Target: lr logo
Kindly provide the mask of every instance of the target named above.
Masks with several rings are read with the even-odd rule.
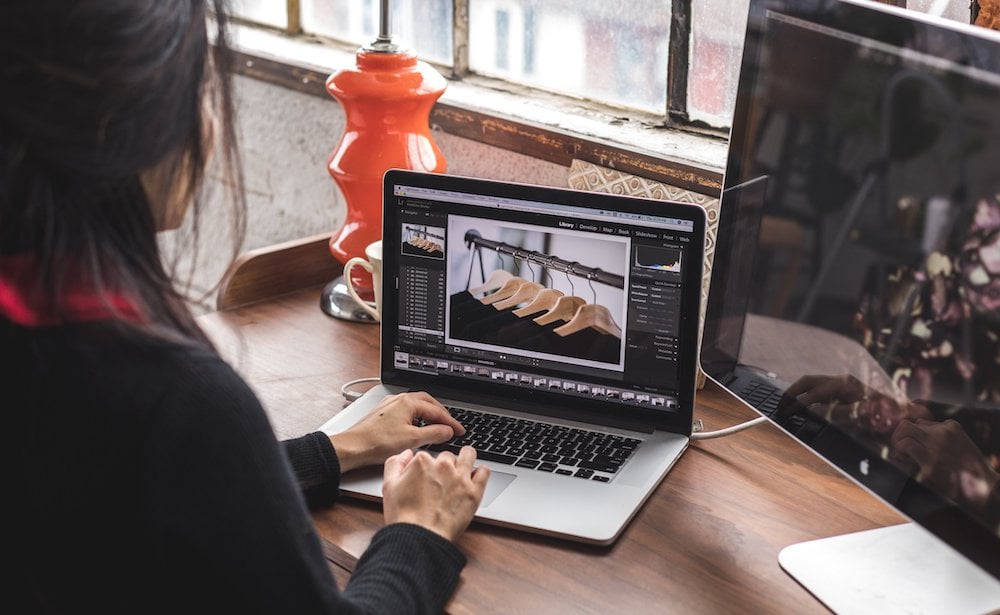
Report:
[[[859,462],[859,469],[861,474],[868,477],[869,472],[869,468],[870,464],[869,459],[865,458]]]

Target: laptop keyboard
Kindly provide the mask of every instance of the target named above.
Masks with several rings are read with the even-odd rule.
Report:
[[[466,434],[442,444],[430,445],[424,448],[431,451],[449,451],[457,454],[462,446],[471,444],[477,451],[477,459],[607,483],[639,446],[640,440],[617,435],[458,408],[448,408],[449,412],[467,429]]]
[[[778,418],[774,416],[783,393],[781,388],[760,380],[754,380],[745,387],[741,395],[746,400],[764,415],[773,418]],[[809,419],[797,413],[783,418],[778,422],[794,435],[807,442],[824,426],[821,422]]]
[[[745,389],[742,396],[756,408],[767,416],[772,416],[776,410],[781,398],[782,392],[778,387],[765,383],[759,380],[753,380]]]

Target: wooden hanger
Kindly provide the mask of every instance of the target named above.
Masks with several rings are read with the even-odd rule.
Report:
[[[469,293],[473,295],[477,295],[501,288],[514,274],[502,269],[498,269],[493,271],[484,282],[482,285],[469,289]]]
[[[538,292],[529,304],[512,312],[517,316],[523,317],[547,310],[553,307],[558,299],[565,295],[560,290],[546,288]]]
[[[484,305],[490,305],[513,296],[521,284],[528,283],[525,279],[515,276],[510,276],[499,289],[494,292],[479,299]]]
[[[540,325],[545,325],[559,320],[568,321],[574,316],[580,307],[586,304],[586,300],[577,296],[564,296],[557,299],[555,305],[549,311],[542,315],[533,319],[534,322]]]
[[[496,302],[491,305],[498,310],[504,310],[533,300],[545,287],[541,284],[534,282],[525,282],[518,287],[514,294],[507,298]]]
[[[587,304],[580,306],[573,318],[567,323],[553,330],[561,336],[566,336],[588,328],[592,328],[606,334],[621,338],[621,330],[615,323],[610,313],[606,307],[596,304]]]

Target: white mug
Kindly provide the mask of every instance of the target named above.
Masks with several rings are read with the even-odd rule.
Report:
[[[358,257],[352,257],[345,263],[343,273],[344,282],[349,293],[353,297],[360,307],[368,313],[377,321],[381,321],[382,301],[382,270],[383,266],[382,255],[382,241],[378,240],[368,245],[365,249],[366,258]],[[374,308],[360,297],[353,286],[351,279],[351,270],[355,265],[360,266],[372,275],[372,279],[375,302]]]

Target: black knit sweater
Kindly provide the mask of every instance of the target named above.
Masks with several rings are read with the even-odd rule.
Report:
[[[26,329],[0,318],[0,373],[4,416],[5,556],[16,572],[7,580],[24,612],[177,613],[439,613],[455,588],[466,559],[454,545],[424,528],[405,524],[389,525],[377,533],[343,592],[335,585],[307,508],[330,505],[339,494],[339,462],[328,437],[318,432],[279,444],[257,398],[243,380],[213,352],[197,347],[128,336],[100,323]]]

